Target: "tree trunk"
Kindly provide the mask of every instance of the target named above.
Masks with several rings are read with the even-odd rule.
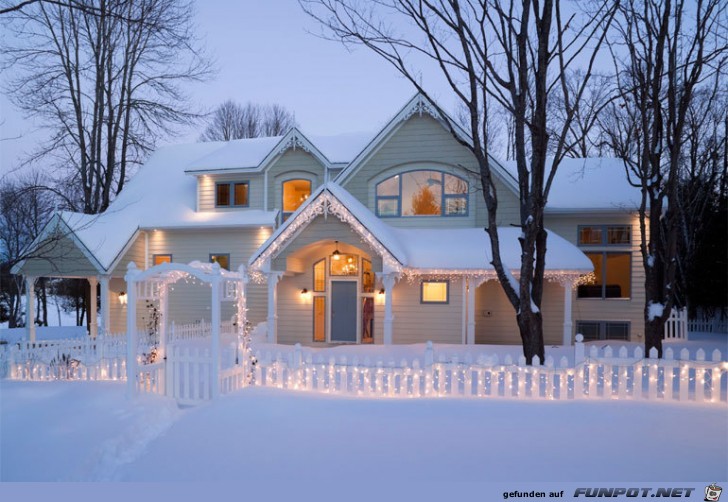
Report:
[[[540,364],[544,363],[545,357],[542,316],[541,312],[533,312],[530,307],[521,310],[517,315],[517,321],[522,341],[524,354],[527,364],[531,365],[534,356],[538,356],[540,360]]]
[[[662,317],[657,317],[652,321],[645,322],[645,357],[649,357],[649,350],[653,347],[657,348],[658,352],[658,357],[662,359],[663,353],[663,349],[662,342],[664,334],[664,330],[665,322]]]

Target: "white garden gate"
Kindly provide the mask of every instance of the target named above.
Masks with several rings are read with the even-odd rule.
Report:
[[[225,271],[216,263],[193,262],[189,264],[165,263],[152,267],[145,271],[139,271],[132,261],[126,275],[128,298],[127,323],[127,383],[129,396],[139,393],[154,393],[174,398],[181,404],[192,404],[216,398],[219,394],[240,388],[244,385],[248,368],[247,347],[244,335],[246,320],[246,303],[245,288],[248,278],[243,265],[236,272]],[[203,321],[196,327],[180,327],[179,331],[185,334],[178,338],[174,324],[168,318],[168,286],[185,277],[191,276],[211,286],[211,319],[209,323]],[[131,347],[137,346],[136,305],[138,300],[158,301],[160,314],[159,333],[159,346],[151,361],[141,361]],[[221,322],[221,302],[235,302],[237,314],[229,324]]]

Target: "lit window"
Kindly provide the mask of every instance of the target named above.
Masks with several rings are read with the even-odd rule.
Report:
[[[153,257],[153,264],[154,266],[159,265],[163,263],[171,263],[172,261],[172,255],[170,254],[154,254]]]
[[[631,225],[592,225],[590,226],[580,226],[578,229],[578,243],[583,246],[594,245],[629,245],[631,242]]]
[[[626,322],[592,321],[576,321],[576,333],[583,335],[585,340],[629,340],[630,323]]]
[[[293,180],[290,180],[283,183],[282,194],[283,221],[285,221],[291,214],[297,210],[300,206],[311,194],[311,181],[303,179],[297,179]]]
[[[326,315],[326,296],[315,296],[313,302],[314,330],[314,334],[313,338],[314,342],[326,342],[326,335],[325,331],[326,327],[325,323]]]
[[[374,275],[372,269],[371,260],[362,259],[362,280],[361,284],[363,293],[374,293]]]
[[[423,281],[421,285],[421,303],[449,303],[449,281]]]
[[[579,298],[631,298],[631,253],[618,253],[598,252],[585,254],[593,262],[595,279],[592,283],[579,285],[577,293]]]
[[[382,217],[442,216],[466,216],[468,212],[468,182],[459,177],[438,171],[424,170],[418,170],[399,174],[380,182],[376,188],[376,206],[377,214]]]
[[[314,281],[313,292],[325,292],[326,288],[326,267],[325,258],[315,263],[313,268],[314,274]]]
[[[221,182],[216,184],[216,207],[247,207],[249,204],[249,186],[248,182]]]
[[[210,254],[210,263],[218,263],[222,269],[230,270],[230,254]]]
[[[356,276],[358,273],[358,258],[356,255],[339,253],[338,255],[332,255],[330,262],[330,274],[333,276]]]

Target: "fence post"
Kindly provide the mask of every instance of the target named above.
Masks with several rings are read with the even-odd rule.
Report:
[[[582,334],[578,333],[575,338],[574,349],[574,367],[584,362],[585,358],[585,346],[583,342],[584,338]]]
[[[434,356],[433,345],[431,341],[427,341],[426,346],[424,360],[425,367],[431,367],[434,362]]]
[[[300,368],[302,360],[302,350],[301,345],[300,343],[296,343],[294,347],[293,362],[293,367],[296,371]]]

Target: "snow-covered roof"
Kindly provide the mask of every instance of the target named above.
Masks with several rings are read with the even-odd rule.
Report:
[[[639,188],[631,186],[627,181],[624,162],[618,158],[566,158],[561,161],[548,198],[547,211],[552,212],[568,212],[574,210],[613,210],[617,209],[634,210],[639,206],[640,196]],[[517,169],[514,161],[501,163],[517,180]],[[551,162],[549,158],[547,165]]]
[[[340,164],[350,163],[362,149],[364,149],[371,140],[374,134],[369,132],[353,132],[327,136],[319,135],[306,135],[314,143],[331,163]]]
[[[293,128],[283,136],[243,139],[214,143],[211,152],[189,163],[186,170],[190,174],[197,174],[229,170],[262,170],[268,165],[270,161],[290,148],[302,148],[318,157],[327,167],[332,164],[345,164],[351,161],[368,143],[373,135],[369,133],[348,133],[328,136],[304,134],[299,128]]]
[[[199,143],[162,148],[154,153],[105,212],[100,215],[87,215],[78,213],[64,212],[60,215],[63,220],[74,232],[76,236],[106,270],[110,268],[138,229],[162,229],[198,227],[212,228],[219,227],[274,226],[277,213],[273,211],[254,210],[222,212],[196,211],[196,199],[197,181],[194,177],[186,176],[184,171],[190,160],[201,158],[220,146],[215,143]]]
[[[273,136],[273,137],[238,139],[240,140],[222,141],[209,143],[212,147],[211,152],[187,164],[187,170],[192,171],[204,169],[236,169],[255,168],[259,166],[272,150],[282,140],[283,136]]]
[[[391,228],[406,251],[407,258],[406,267],[427,270],[493,270],[490,240],[487,233],[481,228],[441,228],[437,229],[427,228]],[[581,250],[555,233],[548,231],[548,251],[546,259],[546,270],[551,271],[564,270],[587,273],[593,270],[592,263]],[[519,238],[521,229],[510,227],[498,227],[502,258],[506,267],[511,270],[519,270],[521,252]]]
[[[371,236],[389,252],[402,268],[422,270],[455,271],[471,270],[476,271],[493,270],[489,237],[482,228],[398,228],[388,225],[347,191],[335,182],[328,182],[315,191],[283,225],[279,227],[249,260],[249,265],[254,269],[259,269],[267,257],[273,256],[293,241],[304,225],[324,211],[313,211],[319,205],[330,201],[321,200],[333,196],[363,228],[355,229],[366,240]],[[549,232],[546,271],[561,271],[566,270],[579,273],[587,273],[593,270],[593,264],[580,249],[553,232]],[[501,253],[508,270],[520,270],[520,228],[499,227]],[[340,208],[334,208],[332,212],[341,219]]]

